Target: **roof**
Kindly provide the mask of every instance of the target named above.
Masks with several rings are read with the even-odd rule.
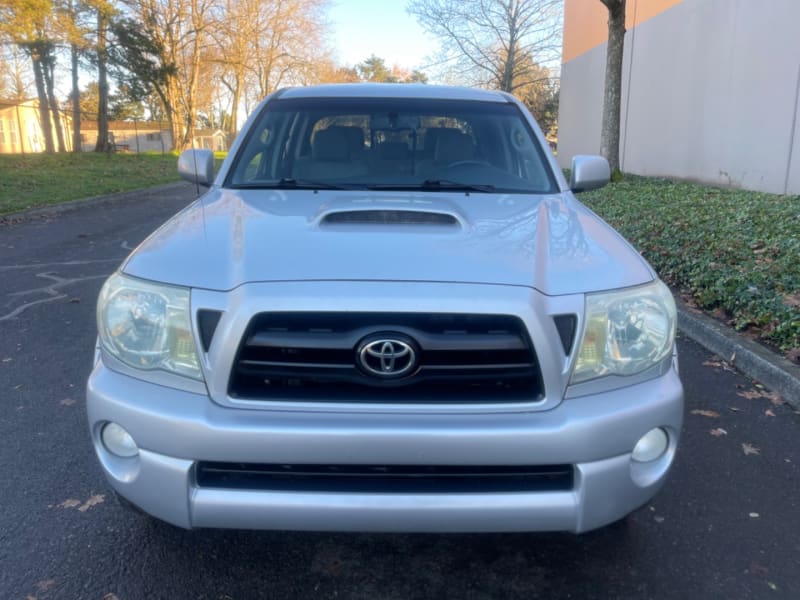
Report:
[[[16,99],[0,98],[0,107],[6,107],[21,106],[26,105],[30,103],[38,102],[37,98]]]
[[[116,131],[129,130],[134,131],[136,130],[145,132],[150,131],[163,131],[169,129],[168,124],[164,122],[150,121],[125,121],[113,120],[108,122],[108,126],[109,130]],[[98,123],[95,121],[81,121],[80,129],[89,131],[98,129]]]
[[[222,130],[218,129],[196,129],[194,132],[195,137],[211,137],[219,135],[223,136],[226,134]]]
[[[285,98],[349,97],[396,98],[452,99],[507,103],[509,99],[503,92],[475,88],[421,84],[383,83],[352,83],[348,84],[332,84],[284,89],[280,97]]]

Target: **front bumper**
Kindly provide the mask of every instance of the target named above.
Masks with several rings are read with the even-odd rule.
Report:
[[[486,414],[346,413],[254,410],[220,406],[206,396],[160,386],[111,371],[99,360],[87,384],[87,408],[94,447],[109,481],[117,492],[155,517],[185,528],[200,527],[300,530],[394,531],[401,532],[586,531],[614,522],[650,500],[663,483],[673,459],[682,423],[684,393],[674,367],[661,377],[615,391],[565,400],[551,411]],[[195,474],[196,461],[285,464],[488,465],[574,465],[573,489],[559,491],[470,493],[380,493],[214,488],[198,486]],[[141,450],[135,458],[120,458],[109,453],[99,439],[102,426],[111,421],[121,424],[133,437]],[[662,427],[670,436],[668,452],[651,463],[636,463],[629,456],[639,437],[654,427]]]

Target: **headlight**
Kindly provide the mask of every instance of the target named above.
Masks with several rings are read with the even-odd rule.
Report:
[[[131,367],[147,370],[164,370],[196,379],[203,380],[191,329],[190,304],[190,294],[187,288],[155,284],[132,278],[116,273],[107,280],[100,293],[97,310],[98,331],[102,345],[110,354]]]
[[[574,384],[609,375],[633,375],[654,366],[671,354],[676,330],[676,310],[673,298],[668,288],[659,280],[648,285],[616,291],[587,295],[583,337],[570,383]]]

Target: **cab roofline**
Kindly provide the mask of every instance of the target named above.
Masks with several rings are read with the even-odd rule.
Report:
[[[507,103],[511,101],[507,95],[497,91],[464,87],[423,84],[381,83],[352,83],[350,84],[331,84],[303,87],[285,88],[277,95],[282,99],[311,98],[398,98],[467,100],[488,102]]]

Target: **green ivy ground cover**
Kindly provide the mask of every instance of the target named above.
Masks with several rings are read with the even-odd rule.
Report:
[[[644,256],[668,284],[690,294],[698,306],[724,318],[738,329],[745,329],[785,352],[795,354],[800,347],[800,196],[781,196],[747,191],[714,188],[688,183],[626,175],[623,180],[596,191],[580,194],[580,199],[623,234]]]

